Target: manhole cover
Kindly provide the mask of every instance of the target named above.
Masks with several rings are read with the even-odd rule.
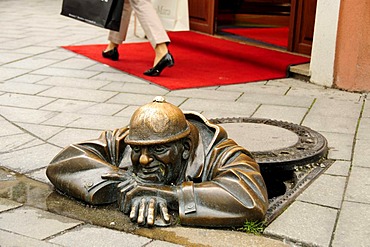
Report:
[[[235,140],[240,145],[251,151],[254,157],[259,164],[262,170],[293,170],[295,166],[302,166],[319,160],[326,155],[327,149],[327,141],[321,134],[309,128],[295,124],[277,120],[254,118],[217,118],[209,120],[213,123],[223,126],[227,131],[230,138]]]

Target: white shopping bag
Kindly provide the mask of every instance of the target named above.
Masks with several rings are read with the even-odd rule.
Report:
[[[188,4],[188,0],[152,0],[152,3],[160,18],[164,27],[168,31],[189,31],[189,17]]]

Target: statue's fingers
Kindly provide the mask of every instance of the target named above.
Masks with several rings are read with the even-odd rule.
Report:
[[[124,212],[124,213],[128,213],[129,209],[130,210],[132,197],[130,193],[129,193],[136,185],[136,183],[133,183],[129,184],[125,187],[120,190],[120,200],[121,204],[119,206],[120,210]]]
[[[164,223],[169,223],[170,219],[170,217],[168,213],[168,209],[166,203],[162,202],[160,203],[159,204],[159,208],[162,219],[166,222]]]
[[[145,213],[146,203],[146,199],[144,198],[142,198],[140,202],[138,215],[137,222],[137,223],[141,225],[144,224],[145,224]]]
[[[119,174],[115,173],[108,173],[101,175],[101,178],[105,179],[114,180],[120,180],[120,176],[121,177]]]
[[[155,214],[156,200],[153,198],[151,198],[149,202],[147,213],[148,214],[147,217],[147,222],[148,226],[150,226],[154,225],[155,218]]]
[[[138,209],[140,201],[138,200],[137,200],[133,202],[131,208],[130,216],[129,216],[131,221],[136,221],[138,217]]]

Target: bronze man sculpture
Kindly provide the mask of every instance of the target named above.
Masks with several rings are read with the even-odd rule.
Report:
[[[70,145],[59,153],[51,162],[47,169],[47,176],[57,189],[69,195],[94,205],[112,203],[118,200],[119,209],[129,215],[130,219],[140,225],[168,225],[170,221],[169,210],[173,210],[179,214],[180,223],[184,225],[221,227],[242,225],[246,220],[263,220],[268,204],[266,187],[258,166],[248,151],[227,137],[226,131],[220,126],[211,123],[201,114],[193,112],[184,113],[177,107],[167,102],[161,97],[156,97],[154,101],[137,109],[131,118],[129,126],[112,131],[104,131],[98,139]]]

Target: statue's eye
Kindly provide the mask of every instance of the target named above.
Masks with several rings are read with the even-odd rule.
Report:
[[[131,149],[135,152],[140,152],[141,148],[138,146],[131,146]]]
[[[164,153],[162,152],[166,151],[166,147],[162,145],[154,145],[152,148],[153,151],[157,153]]]

